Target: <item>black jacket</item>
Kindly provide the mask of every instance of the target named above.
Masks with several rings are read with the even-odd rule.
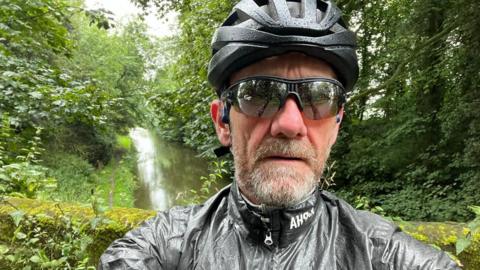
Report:
[[[236,185],[232,184],[222,190],[203,205],[184,207],[177,207],[165,212],[159,212],[157,216],[145,222],[138,228],[127,233],[124,238],[114,241],[101,257],[99,269],[291,269],[321,269],[336,270],[353,269],[357,270],[380,269],[460,269],[445,253],[423,244],[400,231],[398,227],[376,215],[365,211],[359,211],[326,191],[316,190],[304,201],[294,207],[286,209],[260,209],[246,202],[240,194]]]

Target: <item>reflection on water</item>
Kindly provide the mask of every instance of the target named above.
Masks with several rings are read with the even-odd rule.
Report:
[[[136,198],[135,207],[146,209],[164,210],[176,204],[177,195],[181,192],[191,189],[199,189],[201,185],[200,177],[208,175],[208,162],[197,157],[195,152],[178,144],[163,141],[149,131],[141,128],[136,128],[131,130],[130,135],[137,150],[138,154],[138,166],[139,186],[135,195]]]

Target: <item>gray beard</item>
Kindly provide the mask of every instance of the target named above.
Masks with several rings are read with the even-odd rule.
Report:
[[[287,207],[295,205],[300,202],[310,194],[312,190],[318,186],[321,178],[326,160],[318,160],[310,145],[296,141],[281,139],[269,139],[260,145],[256,152],[253,164],[253,168],[249,169],[248,161],[246,159],[245,155],[240,154],[241,149],[234,147],[231,148],[235,158],[235,174],[236,180],[241,191],[252,196],[260,204],[264,204],[271,207]],[[258,162],[263,157],[273,152],[277,152],[299,156],[307,160],[312,170],[302,173],[288,167],[272,166]],[[328,157],[328,152],[324,158]]]
[[[271,207],[287,207],[295,205],[303,200],[318,184],[317,178],[311,172],[306,176],[300,176],[294,171],[285,167],[278,167],[276,168],[268,168],[264,170],[258,169],[255,170],[250,174],[249,181],[244,181],[244,178],[237,174],[238,183],[241,190],[247,190],[261,203]],[[293,178],[297,181],[292,181]]]

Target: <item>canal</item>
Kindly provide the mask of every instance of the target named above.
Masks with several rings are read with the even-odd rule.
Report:
[[[198,156],[196,152],[178,143],[174,143],[163,140],[153,132],[142,128],[133,128],[129,134],[132,139],[138,156],[138,176],[139,180],[138,187],[135,193],[135,207],[144,209],[165,210],[180,203],[180,199],[179,195],[191,189],[199,190],[201,186],[200,176],[208,176],[208,162]],[[227,180],[218,183],[217,189],[228,184]]]

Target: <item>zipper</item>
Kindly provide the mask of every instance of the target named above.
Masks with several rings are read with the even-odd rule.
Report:
[[[273,242],[270,229],[267,228],[267,233],[265,234],[265,238],[264,243],[265,245],[270,246],[274,243]]]
[[[262,216],[260,216],[260,218],[266,230],[264,242],[265,245],[270,246],[273,244],[272,234],[268,224],[270,221],[270,219]],[[266,214],[266,206],[263,204],[261,204],[261,209],[264,215]]]

